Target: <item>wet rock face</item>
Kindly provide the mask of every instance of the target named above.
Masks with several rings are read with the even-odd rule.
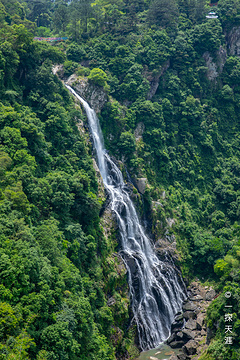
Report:
[[[147,183],[147,179],[145,178],[138,178],[135,180],[135,184],[138,190],[141,194],[144,194],[146,187]]]
[[[233,56],[236,55],[236,56],[240,56],[240,28],[238,25],[237,27],[233,27],[231,31],[228,34],[226,38],[227,40],[228,49],[229,55]]]
[[[145,128],[145,126],[143,122],[139,122],[141,123],[138,123],[135,130],[134,131],[134,135],[136,139],[136,141],[138,141],[142,139],[142,136],[144,132]]]
[[[53,74],[56,75],[57,75],[61,78],[63,78],[64,74],[64,67],[61,63],[61,65],[54,65],[52,69]]]
[[[70,76],[66,82],[69,85],[84,99],[86,100],[95,111],[97,113],[99,113],[105,104],[108,100],[108,97],[106,92],[103,87],[92,83],[88,81],[88,79],[84,77],[79,77],[78,78],[76,74],[74,74]]]
[[[207,301],[209,301],[213,300],[216,294],[215,290],[213,289],[212,289],[206,292],[205,300]]]
[[[187,311],[191,311],[194,312],[192,311],[196,310],[197,306],[193,301],[190,301],[186,302],[183,306],[183,310]]]
[[[198,345],[198,342],[194,340],[191,340],[185,344],[183,348],[184,353],[186,353],[188,355],[194,355],[196,353]]]
[[[222,71],[225,63],[227,59],[227,52],[221,45],[220,47],[216,54],[216,58],[214,61],[213,58],[208,51],[203,54],[203,57],[206,63],[207,69],[207,78],[212,81],[216,80],[216,79]]]
[[[168,345],[173,348],[180,348],[181,352],[175,356],[174,360],[188,360],[192,358],[197,360],[202,352],[206,349],[209,342],[208,338],[211,337],[207,334],[206,321],[205,323],[206,310],[216,295],[216,293],[214,289],[206,287],[202,287],[198,282],[194,282],[188,287],[189,296],[183,305],[183,311],[175,316],[175,320],[171,328],[171,335],[167,341]]]
[[[193,311],[184,311],[184,314],[183,315],[186,320],[186,321],[190,319],[195,319],[197,318],[197,314]]]
[[[195,320],[191,319],[190,319],[186,322],[185,327],[186,329],[193,330],[197,330],[197,322]]]
[[[159,82],[160,76],[161,78],[169,67],[170,65],[170,61],[168,60],[163,65],[161,69],[161,72],[156,76],[151,75],[146,73],[145,76],[146,76],[148,80],[150,85],[150,89],[148,93],[147,98],[149,100],[153,99],[152,98],[155,94],[157,90],[159,85]]]
[[[178,355],[173,354],[169,359],[170,360],[178,360],[180,359],[176,356]]]

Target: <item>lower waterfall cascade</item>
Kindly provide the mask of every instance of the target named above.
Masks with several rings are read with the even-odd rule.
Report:
[[[117,220],[121,241],[121,249],[120,254],[125,264],[128,274],[128,281],[130,292],[130,297],[132,310],[138,331],[139,339],[139,344],[142,350],[146,350],[154,348],[164,341],[170,336],[171,326],[174,320],[175,315],[181,310],[183,301],[186,297],[185,287],[180,273],[176,268],[171,260],[164,262],[157,257],[150,239],[148,238],[140,221],[133,203],[129,195],[120,170],[107,153],[104,147],[103,137],[98,119],[93,109],[68,85],[65,86],[82,104],[86,112],[92,136],[98,164],[105,188],[110,197],[110,205],[112,212],[114,212]]]

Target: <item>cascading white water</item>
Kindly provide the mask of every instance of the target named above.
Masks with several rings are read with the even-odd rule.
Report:
[[[139,335],[139,343],[142,350],[146,350],[155,347],[168,338],[170,334],[170,330],[175,314],[181,310],[182,303],[185,298],[185,288],[180,274],[171,261],[162,262],[157,256],[154,251],[150,240],[146,235],[140,222],[134,206],[130,198],[120,170],[107,154],[105,149],[101,130],[98,119],[93,109],[90,108],[87,102],[80,97],[70,86],[65,85],[70,91],[83,105],[87,115],[91,131],[96,152],[98,165],[102,176],[105,187],[110,196],[111,202],[111,209],[116,214],[121,240],[121,254],[127,269],[131,300],[132,309],[137,326]]]

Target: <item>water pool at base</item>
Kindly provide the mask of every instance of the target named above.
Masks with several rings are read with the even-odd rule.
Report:
[[[177,354],[179,353],[179,349],[173,349],[169,347],[169,346],[165,344],[162,344],[157,347],[157,348],[142,352],[139,357],[134,360],[168,360],[173,354]]]

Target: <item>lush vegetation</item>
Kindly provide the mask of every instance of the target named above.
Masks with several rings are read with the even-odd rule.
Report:
[[[14,2],[5,2],[6,8],[1,3],[0,54],[0,90],[1,94],[0,113],[0,293],[0,359],[115,359],[115,353],[122,355],[131,345],[131,340],[125,336],[129,318],[126,279],[125,273],[119,273],[117,257],[111,257],[116,245],[114,238],[111,242],[105,237],[100,223],[99,214],[104,198],[98,195],[98,184],[92,162],[91,153],[84,134],[79,132],[77,124],[82,117],[81,108],[76,108],[68,92],[51,70],[52,64],[65,62],[65,54],[55,47],[39,44],[33,41],[33,36],[24,25],[14,23],[15,12],[22,10],[24,5]],[[107,299],[114,296],[113,306],[107,306]],[[26,22],[33,28],[35,24]]]
[[[206,0],[138,0],[32,1],[0,0],[0,79],[1,107],[0,138],[1,190],[0,195],[1,253],[0,270],[1,286],[1,359],[112,359],[123,356],[130,343],[126,333],[128,321],[127,302],[123,288],[124,279],[117,275],[116,264],[111,256],[116,244],[104,237],[99,218],[103,198],[99,197],[98,186],[86,140],[77,130],[77,122],[82,116],[62,84],[51,72],[52,63],[63,63],[65,75],[75,74],[88,77],[89,82],[105,89],[110,98],[99,115],[108,150],[124,162],[133,177],[147,177],[148,185],[144,195],[144,210],[151,215],[152,231],[157,239],[165,234],[168,218],[174,218],[176,224],[168,231],[176,236],[180,263],[185,278],[198,277],[202,280],[212,280],[221,295],[212,303],[208,315],[208,324],[215,336],[204,359],[239,359],[239,345],[240,223],[240,127],[239,123],[240,97],[240,58],[229,53],[229,34],[234,26],[240,26],[240,6],[238,0],[219,0],[217,11],[220,18],[207,20],[205,16],[210,9]],[[232,330],[233,345],[225,344],[225,305],[228,299],[223,296],[229,290],[232,294],[233,315]],[[69,41],[54,46],[33,42],[33,36],[68,36]],[[217,75],[210,79],[206,61],[211,56]],[[115,299],[114,307],[107,306],[107,296]]]

